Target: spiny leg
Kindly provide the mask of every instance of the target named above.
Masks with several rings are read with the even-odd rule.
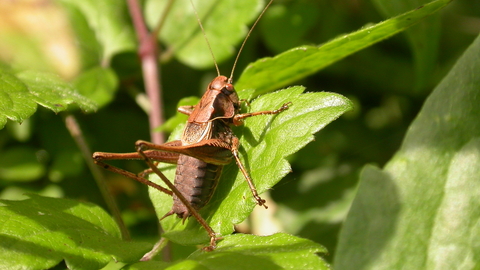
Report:
[[[152,187],[171,196],[172,196],[173,192],[167,189],[166,189],[159,185],[155,183],[128,171],[121,169],[111,165],[105,163],[101,161],[98,155],[94,155],[94,163],[102,167],[107,170],[111,171],[111,172],[123,175],[126,177],[133,179],[141,183]],[[102,154],[100,153],[94,153],[97,154]]]
[[[152,171],[158,175],[171,190],[182,202],[186,206],[189,211],[205,229],[210,237],[210,245],[203,249],[207,251],[211,251],[215,249],[216,245],[217,237],[215,232],[193,207],[186,199],[183,195],[174,185],[150,160],[144,153],[143,149],[145,146],[141,141],[136,143],[137,151],[141,157],[142,156],[145,161]]]
[[[279,109],[270,111],[264,111],[254,112],[250,113],[238,114],[233,117],[233,124],[237,126],[242,124],[244,119],[250,117],[261,115],[270,115],[277,114],[286,110],[287,110],[292,103],[290,102],[286,102],[288,103],[283,104]]]
[[[253,181],[249,175],[246,169],[242,163],[239,157],[238,150],[239,142],[238,138],[234,137],[232,141],[232,148],[231,150],[234,157],[236,161],[237,165],[244,176],[254,197],[257,202],[258,206],[263,206],[267,209],[269,208],[268,207],[265,203],[267,202],[259,196]]]
[[[269,208],[265,204],[266,201],[259,196],[255,186],[253,182],[246,169],[240,159],[238,152],[239,142],[238,138],[234,137],[232,141],[232,146],[231,151],[236,161],[237,165],[244,176],[254,197],[257,202],[258,206],[263,206],[267,209]],[[241,125],[244,119],[250,117],[261,115],[268,115],[277,114],[286,110],[287,110],[292,103],[288,102],[284,104],[278,109],[271,111],[264,111],[249,113],[242,114],[238,114],[234,116],[233,121],[234,125]]]

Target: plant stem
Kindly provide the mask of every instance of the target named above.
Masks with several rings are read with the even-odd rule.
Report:
[[[157,44],[157,37],[163,25],[165,19],[171,7],[173,0],[169,0],[159,22],[153,32],[149,33],[144,20],[140,5],[138,0],[127,0],[129,10],[139,43],[139,48],[138,53],[141,59],[143,76],[147,95],[150,101],[150,109],[149,117],[151,140],[154,144],[161,144],[165,142],[165,138],[163,133],[154,131],[155,128],[164,123],[164,115],[161,107],[163,104],[161,80],[161,69],[158,63],[158,59],[161,49]],[[151,252],[147,253],[142,260],[149,260],[159,252],[169,243],[162,238],[156,244]],[[171,255],[169,244],[163,251],[164,259],[171,261]],[[159,231],[163,231],[159,222]]]
[[[150,251],[143,256],[140,260],[141,261],[149,261],[154,257],[161,251],[165,249],[162,249],[168,244],[168,240],[167,239],[162,237],[154,246],[151,251]],[[167,262],[170,258],[170,254],[166,260]]]
[[[80,128],[74,116],[70,114],[64,117],[66,127],[75,141],[80,150],[83,157],[88,166],[105,201],[109,210],[112,214],[114,218],[120,229],[122,235],[122,239],[126,240],[130,240],[130,235],[121,216],[120,211],[116,202],[111,193],[110,193],[103,174],[99,166],[95,165],[92,158],[92,153],[85,140],[83,136]]]
[[[157,60],[158,54],[158,47],[156,41],[156,36],[149,33],[144,20],[140,5],[138,0],[127,0],[129,10],[139,43],[139,48],[138,53],[141,60],[144,82],[147,94],[149,98],[151,110],[149,114],[149,120],[151,141],[156,144],[160,144],[165,141],[163,133],[154,131],[155,128],[161,125],[164,121],[164,116],[162,108],[162,88],[160,82],[160,67]]]

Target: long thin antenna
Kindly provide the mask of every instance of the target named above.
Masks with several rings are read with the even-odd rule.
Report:
[[[193,0],[190,0],[190,2],[192,6],[196,17],[199,25],[203,34],[212,57],[214,61],[215,67],[217,71],[217,76],[221,76],[220,72],[217,62],[206,34],[200,19],[197,11],[193,2]]]
[[[270,0],[268,4],[265,7],[248,32],[238,52],[232,68],[231,74],[228,80],[229,80],[229,83],[232,83],[233,79],[234,70],[235,70],[239,57],[250,35],[257,24],[266,11],[273,1],[274,0]]]

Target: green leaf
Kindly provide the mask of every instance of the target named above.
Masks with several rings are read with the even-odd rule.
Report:
[[[240,139],[240,155],[260,194],[271,188],[283,177],[292,170],[285,158],[297,151],[313,139],[313,134],[351,108],[351,104],[347,99],[340,95],[332,93],[303,93],[304,87],[294,87],[262,96],[253,101],[249,110],[253,112],[258,111],[279,109],[284,103],[293,102],[289,109],[277,115],[271,116],[259,116],[246,119],[243,128],[233,130]],[[227,235],[233,233],[233,224],[238,224],[246,218],[256,205],[250,190],[236,164],[233,162],[223,168],[223,173],[216,191],[208,205],[199,212],[219,235]],[[186,245],[203,244],[209,240],[205,231],[194,218],[190,218],[183,225],[180,219],[172,216],[162,220],[162,226],[166,232],[164,236],[175,242]],[[172,203],[172,198],[155,190],[150,189],[150,196],[156,208],[157,215],[161,217],[171,209]],[[162,166],[166,175],[170,179],[174,179],[174,167],[170,165]],[[151,180],[160,183],[158,177],[152,175]],[[239,93],[241,98],[247,97],[248,92]]]
[[[134,262],[139,260],[144,252],[148,251],[149,245],[144,243],[121,241],[119,230],[112,218],[99,207],[92,204],[82,203],[73,200],[48,198],[30,194],[30,199],[22,201],[11,201],[1,200],[0,215],[2,222],[0,226],[0,259],[3,269],[48,269],[58,264],[61,260],[65,260],[68,269],[99,269],[107,264],[112,259],[122,262]]]
[[[26,85],[23,83],[13,75],[0,70],[0,128],[4,127],[8,119],[19,122],[21,122],[30,117],[36,110],[37,106],[30,93]]]
[[[246,24],[252,21],[256,18],[263,7],[263,1],[257,0],[246,0],[242,1],[228,0],[221,1],[211,0],[204,0],[194,3],[196,8],[217,62],[220,63],[235,54],[238,51],[231,48],[244,39],[248,30]],[[169,12],[160,34],[161,40],[171,47],[179,61],[187,65],[197,68],[205,68],[212,67],[214,63],[204,37],[199,27],[197,19],[190,1],[176,1]],[[151,28],[156,27],[168,1],[156,1],[148,0],[145,6],[146,19]]]
[[[31,98],[39,104],[57,113],[66,110],[69,104],[76,103],[84,112],[92,112],[96,110],[97,106],[95,103],[78,94],[70,85],[54,74],[31,71],[25,71],[17,74],[17,77],[23,81],[27,86],[31,95]]]
[[[207,252],[197,251],[189,256],[187,260],[175,263],[167,264],[163,262],[142,262],[134,264],[126,269],[133,270],[164,269],[228,269],[234,270],[239,269],[313,269],[317,270],[330,269],[328,264],[320,257],[316,253],[326,253],[325,248],[309,240],[300,238],[286,234],[279,233],[269,236],[260,236],[237,234],[228,236],[219,242],[217,249],[213,252]]]
[[[75,36],[75,40],[77,45],[79,56],[81,60],[81,68],[82,70],[87,67],[91,67],[102,63],[103,51],[103,46],[97,39],[95,31],[90,25],[88,19],[81,10],[77,9],[77,7],[72,5],[64,4],[65,12],[68,16],[70,23],[71,29]]]
[[[417,90],[425,87],[432,75],[433,69],[436,64],[440,34],[440,18],[437,13],[426,19],[414,27],[410,28],[405,32],[410,43],[413,53],[417,78],[416,85]],[[387,1],[373,0],[372,1],[386,18],[388,18],[407,11],[421,6],[430,2],[429,0],[412,0],[408,1],[402,0]]]
[[[134,50],[136,42],[132,27],[129,21],[129,17],[124,15],[127,12],[126,1],[108,0],[99,1],[95,0],[85,0],[81,1],[71,0],[61,0],[61,3],[68,7],[78,10],[84,16],[85,20],[93,31],[97,40],[102,47],[101,55],[102,57],[102,63],[109,63],[112,57],[119,52]],[[83,36],[84,32],[79,35]]]
[[[66,110],[69,104],[76,103],[83,111],[90,112],[96,110],[96,104],[77,93],[69,84],[65,82],[58,76],[48,73],[29,71],[21,72],[16,76],[0,69],[0,129],[5,125],[7,118],[20,123],[31,116],[35,112],[37,107],[37,103],[57,113]]]
[[[101,107],[109,103],[114,97],[115,92],[118,88],[118,80],[113,70],[109,68],[104,68],[97,66],[86,71],[81,74],[75,79],[74,84],[75,88],[78,89],[79,93],[84,96],[92,100],[98,104],[98,107]]]
[[[480,166],[480,110],[478,99],[480,95],[480,77],[477,73],[480,69],[480,35],[428,98],[419,114],[410,127],[401,148],[383,170],[368,165],[363,171],[357,196],[354,201],[340,237],[337,255],[335,259],[337,269],[479,269],[480,265],[477,258],[480,251],[480,233],[477,220],[480,213],[480,184],[479,180]]]
[[[249,65],[242,74],[236,85],[237,89],[256,89],[256,95],[268,92],[290,84],[316,72],[325,67],[347,56],[365,48],[402,31],[418,22],[427,16],[436,12],[453,0],[437,0],[420,8],[390,19],[372,26],[366,27],[353,33],[339,37],[331,41],[319,46],[304,46],[292,49],[274,57],[261,59]]]

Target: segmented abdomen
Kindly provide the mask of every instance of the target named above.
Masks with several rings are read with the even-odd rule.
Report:
[[[176,187],[190,203],[194,209],[198,210],[207,204],[213,194],[218,182],[223,166],[209,164],[201,160],[185,155],[180,155],[178,161],[175,180],[174,184]],[[173,204],[172,211],[183,219],[187,218],[191,214],[188,210],[175,194],[173,196]]]

